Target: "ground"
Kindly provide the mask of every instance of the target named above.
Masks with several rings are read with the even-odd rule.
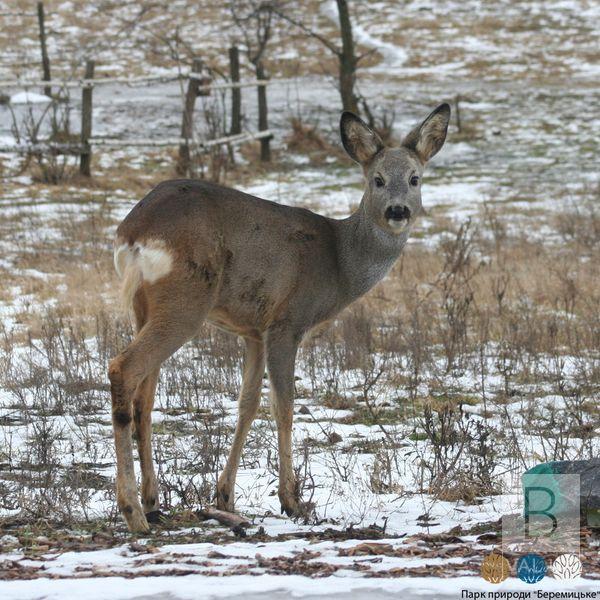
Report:
[[[600,232],[597,128],[599,111],[597,5],[587,1],[486,3],[470,0],[460,2],[357,3],[353,12],[361,52],[375,48],[359,73],[359,87],[380,119],[394,115],[392,136],[396,141],[441,101],[450,101],[454,111],[447,144],[428,168],[423,187],[424,215],[390,275],[369,295],[303,344],[296,373],[295,456],[303,496],[316,506],[305,522],[282,517],[276,494],[276,443],[265,378],[261,410],[250,434],[237,482],[236,508],[249,522],[245,537],[201,516],[200,510],[210,504],[235,423],[242,348],[236,340],[210,328],[164,365],[153,414],[155,455],[166,519],[147,537],[130,537],[116,511],[107,363],[130,339],[132,326],[117,304],[118,282],[111,263],[114,227],[153,185],[174,175],[175,149],[100,150],[94,155],[91,180],[75,175],[75,162],[25,161],[13,153],[1,153],[0,312],[2,316],[0,370],[0,590],[2,597],[222,597],[258,593],[363,597],[460,597],[461,590],[522,590],[515,576],[496,587],[479,577],[482,558],[500,546],[499,518],[520,511],[520,476],[526,468],[542,461],[598,457],[600,358]],[[237,151],[235,166],[214,155],[197,169],[256,195],[344,218],[361,201],[361,172],[344,156],[337,138],[339,99],[327,71],[333,64],[317,43],[283,27],[268,54],[270,74],[296,78],[269,87],[270,127],[275,131],[273,164],[262,165],[252,144]],[[169,21],[157,6],[130,3],[89,3],[78,11],[71,2],[48,2],[51,55],[60,76],[81,72],[83,58],[93,52],[101,75],[170,73],[198,52],[214,68],[224,68],[226,55],[219,32],[226,15],[217,5],[173,2]],[[94,134],[130,138],[177,137],[181,118],[181,87],[174,81],[145,87],[107,86],[94,90]],[[32,75],[38,49],[28,16],[13,21],[20,34],[18,44],[2,30],[2,78]],[[584,578],[573,584],[546,577],[536,589],[598,590],[598,534],[584,530],[580,541]],[[0,143],[14,143],[14,122],[26,139],[45,104],[0,105]],[[213,126],[222,98],[200,99],[197,127],[202,136]],[[311,2],[316,26],[334,36],[334,4]],[[244,91],[245,127],[255,129],[254,91]],[[78,131],[78,96],[72,91],[71,130]],[[173,23],[180,23],[182,42],[171,53]],[[514,569],[516,549],[501,547]],[[23,92],[23,87],[0,89],[8,96]]]

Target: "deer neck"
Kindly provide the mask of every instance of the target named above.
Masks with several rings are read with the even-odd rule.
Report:
[[[408,238],[408,231],[398,234],[389,233],[377,226],[367,214],[364,195],[361,203],[356,212],[346,219],[338,221],[337,238],[338,261],[342,284],[340,301],[344,304],[348,304],[367,292],[387,274],[399,256]]]

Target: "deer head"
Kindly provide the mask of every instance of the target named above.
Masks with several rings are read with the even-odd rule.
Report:
[[[445,103],[439,106],[420,124],[409,133],[398,147],[385,147],[379,135],[371,129],[356,115],[347,111],[342,114],[340,125],[342,142],[346,151],[350,157],[362,166],[366,181],[366,188],[363,200],[365,215],[375,226],[392,235],[396,235],[407,231],[422,210],[421,195],[421,180],[423,171],[427,163],[443,146],[446,136],[450,115],[450,106]]]

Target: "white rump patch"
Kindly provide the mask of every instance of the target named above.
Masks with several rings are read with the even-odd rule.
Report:
[[[173,261],[172,256],[163,241],[154,239],[149,239],[142,242],[136,242],[132,245],[125,243],[115,246],[114,257],[115,269],[120,277],[124,276],[129,268],[134,266],[138,268],[141,274],[142,279],[152,284],[169,273],[172,269]]]
[[[170,253],[163,242],[159,240],[147,240],[142,244],[134,243],[134,251],[135,255],[134,260],[136,260],[140,266],[143,279],[148,282],[152,283],[165,276],[172,270],[172,257]]]

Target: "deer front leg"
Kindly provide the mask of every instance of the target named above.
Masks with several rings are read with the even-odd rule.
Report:
[[[228,457],[226,465],[217,483],[217,507],[223,510],[233,511],[234,507],[235,480],[244,443],[259,406],[261,386],[265,368],[264,345],[262,341],[246,339],[246,349],[242,385],[238,401],[238,418],[233,441]]]
[[[282,510],[289,516],[297,516],[302,512],[293,468],[292,455],[292,433],[294,390],[294,367],[298,344],[292,335],[270,334],[267,340],[267,365],[271,386],[271,403],[272,411],[277,426],[279,461],[279,486],[278,493]]]

